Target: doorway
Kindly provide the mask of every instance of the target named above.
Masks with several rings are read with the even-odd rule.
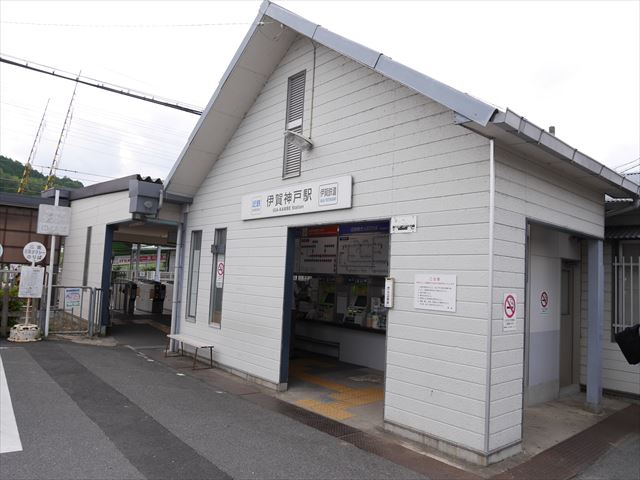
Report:
[[[579,284],[578,265],[574,262],[562,261],[561,273],[560,322],[560,335],[559,378],[560,396],[575,394],[579,391],[578,371],[579,367],[579,306]]]

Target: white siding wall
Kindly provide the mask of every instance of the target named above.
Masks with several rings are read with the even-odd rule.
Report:
[[[77,200],[71,202],[71,225],[70,234],[65,240],[64,260],[61,277],[57,283],[67,285],[82,285],[86,244],[87,227],[92,226],[91,242],[88,279],[88,285],[94,287],[101,287],[101,281],[106,224],[125,220],[130,217],[128,192],[124,191]]]
[[[627,362],[611,334],[611,326],[613,314],[613,295],[612,264],[615,254],[612,243],[605,242],[603,255],[604,259],[604,276],[605,280],[604,303],[604,314],[602,340],[602,374],[603,388],[616,391],[640,395],[640,365],[631,365]],[[587,268],[587,252],[584,248],[582,262],[582,284],[583,296],[581,320],[581,332],[580,343],[581,347],[580,362],[580,384],[586,384],[587,362],[587,306],[586,297],[588,273]]]
[[[527,219],[594,236],[602,237],[604,232],[604,194],[578,186],[570,179],[556,174],[552,175],[542,167],[517,154],[497,146],[495,154],[496,162],[496,203],[495,220],[494,271],[492,346],[490,450],[494,450],[519,440],[521,436],[524,329],[524,312],[526,221]],[[515,292],[518,299],[517,331],[513,333],[502,333],[502,300],[505,292]]]
[[[284,276],[287,227],[389,218],[393,215],[412,214],[418,215],[418,233],[394,236],[391,242],[390,274],[397,280],[395,306],[389,317],[385,406],[385,419],[476,450],[483,450],[488,280],[488,140],[452,123],[453,112],[324,47],[318,47],[313,122],[313,131],[309,133],[313,50],[309,39],[298,39],[280,63],[197,193],[189,211],[186,253],[192,229],[203,230],[202,259],[196,322],[188,322],[181,314],[180,327],[183,332],[214,340],[218,362],[272,382],[279,382]],[[240,221],[240,198],[247,193],[347,174],[354,176],[353,207],[347,210],[246,221]],[[314,150],[303,154],[301,178],[281,180],[287,77],[307,68],[304,132],[314,140]],[[413,309],[413,275],[426,270],[457,274],[457,311],[452,315]],[[208,325],[212,255],[210,251],[215,228],[228,228],[222,323],[220,330]]]
[[[87,234],[87,229],[90,225],[92,228],[87,280],[87,286],[101,288],[101,282],[106,224],[127,219],[129,204],[128,192],[124,191],[82,199],[71,202],[71,223],[70,234],[65,238],[64,249],[64,257],[61,274],[57,280],[57,285],[78,286],[83,285],[83,279]],[[88,303],[84,302],[82,317],[87,319],[88,313]],[[59,295],[65,294],[60,290]]]

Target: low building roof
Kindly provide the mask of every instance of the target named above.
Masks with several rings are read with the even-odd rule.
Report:
[[[272,73],[298,35],[302,35],[424,95],[456,112],[459,123],[480,133],[497,139],[516,149],[523,149],[522,144],[526,143],[525,154],[565,174],[569,173],[577,180],[615,197],[640,197],[640,186],[625,178],[511,111],[502,112],[495,107],[410,68],[384,55],[330,31],[269,1],[264,0],[256,18],[224,74],[212,97],[165,181],[165,191],[189,197],[195,194]]]

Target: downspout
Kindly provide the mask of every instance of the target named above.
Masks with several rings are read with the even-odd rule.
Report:
[[[172,310],[171,325],[170,329],[171,333],[178,333],[178,328],[181,311],[182,283],[184,264],[184,251],[185,237],[187,225],[188,212],[184,212],[182,216],[182,220],[178,227],[178,232],[176,246],[176,263],[174,269],[174,287],[172,297]]]
[[[492,315],[493,303],[493,286],[494,280],[493,276],[494,236],[495,208],[495,169],[494,146],[494,139],[489,139],[489,145],[490,149],[489,156],[489,240],[488,287],[488,307],[486,353],[486,370],[485,383],[486,387],[485,396],[485,440],[484,451],[488,457],[490,444],[491,380],[492,356],[492,325],[493,319]]]

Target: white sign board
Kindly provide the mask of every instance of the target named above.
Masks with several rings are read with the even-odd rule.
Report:
[[[0,258],[2,257],[3,253],[3,248],[1,244],[0,245]]]
[[[20,279],[18,296],[21,298],[41,298],[43,289],[44,273],[44,268],[40,267],[22,266],[20,270]]]
[[[417,231],[417,216],[399,216],[391,217],[390,225],[390,229],[391,233],[413,233]]]
[[[515,293],[505,293],[503,297],[503,302],[502,306],[503,312],[503,332],[509,332],[516,331],[517,305],[517,297]]]
[[[241,207],[241,219],[246,220],[307,213],[322,211],[351,208],[352,194],[352,176],[347,176],[322,180],[302,184],[276,188],[267,191],[255,193],[243,196]]]
[[[216,277],[215,284],[216,288],[223,288],[224,275],[225,267],[225,262],[224,255],[220,254],[216,265]]]
[[[37,233],[39,234],[56,235],[65,236],[69,235],[71,218],[71,207],[55,206],[51,205],[41,204],[39,207],[37,227]]]
[[[393,308],[394,292],[394,278],[387,277],[385,278],[384,295],[384,307],[389,308]]]
[[[23,256],[28,262],[35,263],[39,262],[46,257],[46,247],[42,243],[38,242],[28,242],[23,249]]]
[[[456,275],[435,273],[426,273],[422,274],[416,274],[414,278],[414,308],[419,309],[432,310],[450,312],[456,312],[456,300],[457,280]]]
[[[81,305],[82,293],[82,289],[78,287],[72,288],[66,288],[64,291],[64,306],[65,310],[67,310],[75,308],[79,308]]]

